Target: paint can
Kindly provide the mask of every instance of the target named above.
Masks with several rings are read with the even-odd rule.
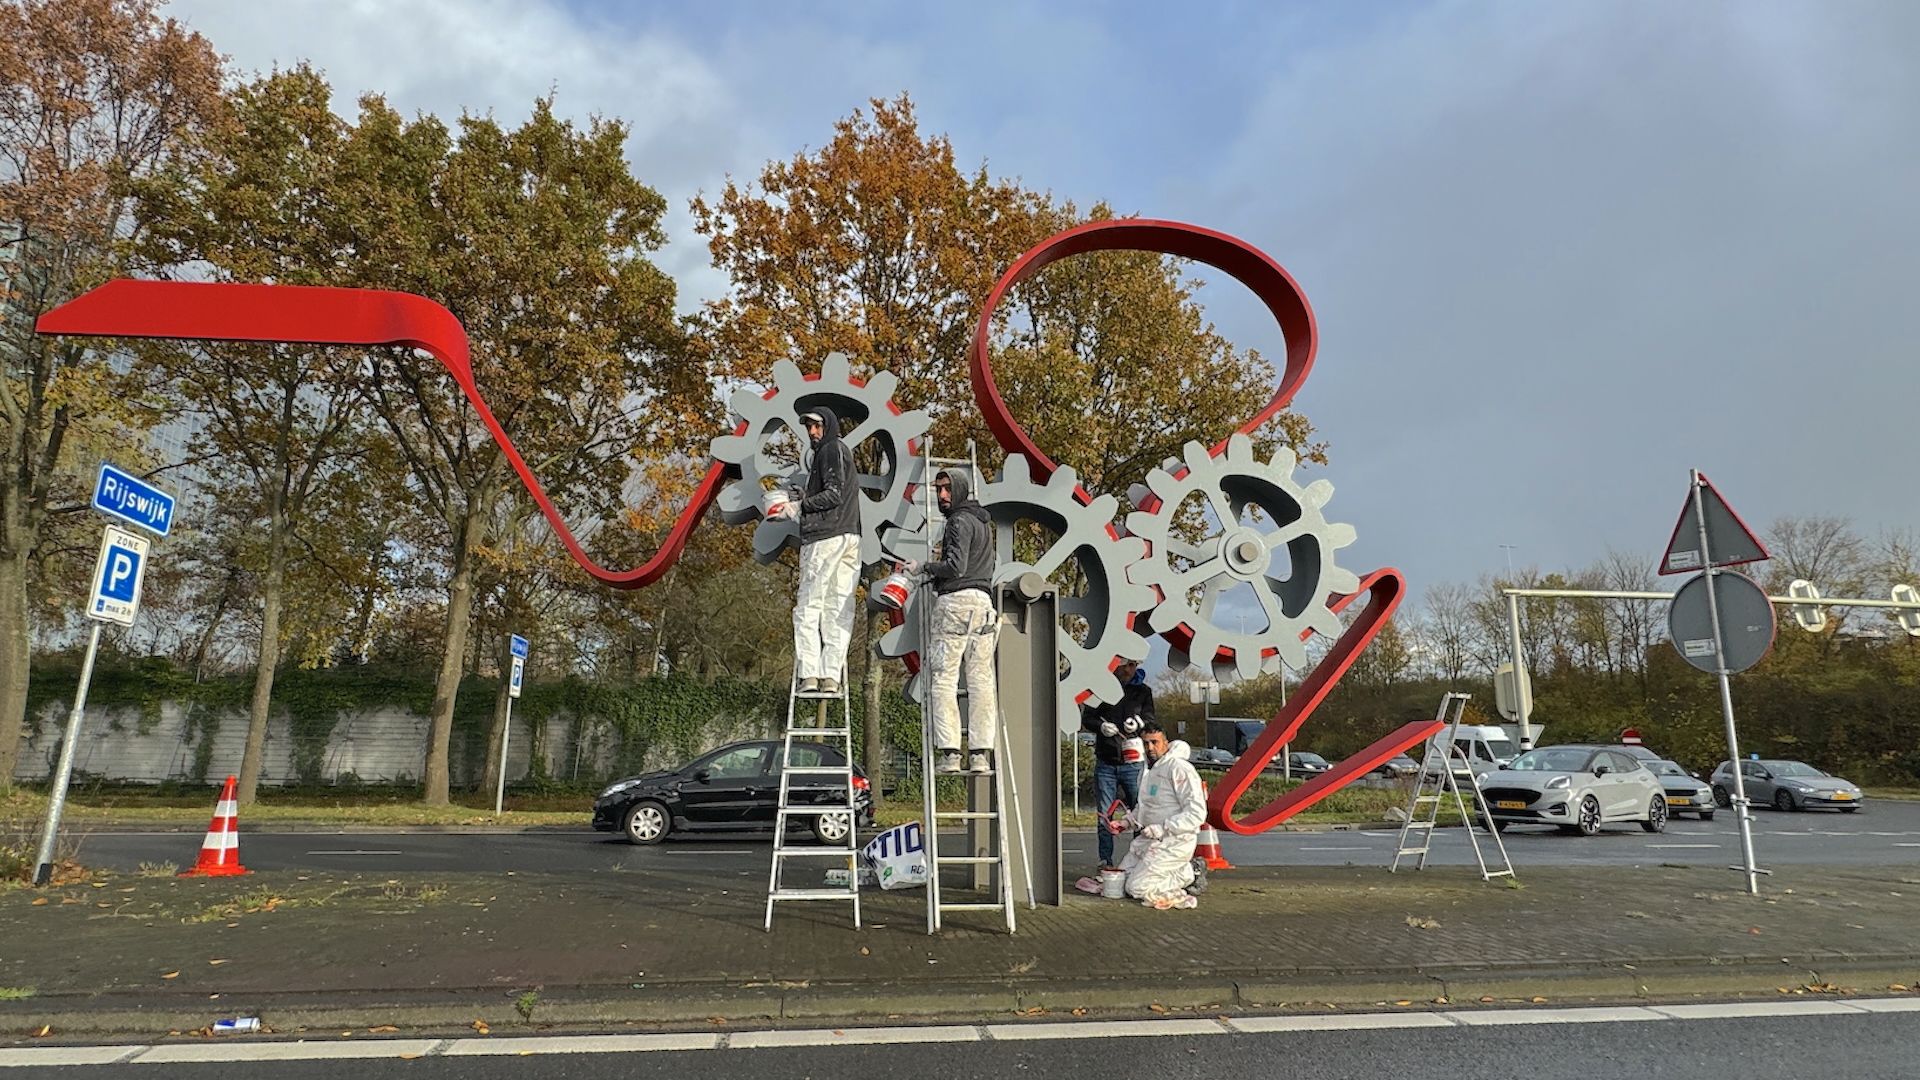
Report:
[[[1145,761],[1144,741],[1136,736],[1123,741],[1121,747],[1121,755],[1124,763],[1130,764],[1139,763]]]
[[[761,504],[764,519],[772,520],[785,509],[788,504],[793,501],[791,493],[783,488],[776,487],[763,493]]]
[[[1101,894],[1102,898],[1117,899],[1125,897],[1125,885],[1126,875],[1124,871],[1117,869],[1101,869]]]
[[[875,587],[874,594],[877,603],[884,608],[894,610],[903,610],[911,592],[911,578],[903,571],[897,570]]]

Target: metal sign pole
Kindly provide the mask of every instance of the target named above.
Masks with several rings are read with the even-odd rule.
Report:
[[[1509,590],[1508,596],[1511,662],[1513,671],[1513,688],[1520,732],[1520,751],[1524,752],[1534,748],[1530,721],[1530,694],[1523,691],[1525,683],[1523,651],[1518,596]]]
[[[1702,562],[1716,657],[1716,673],[1734,786],[1733,800],[1740,831],[1747,888],[1750,894],[1758,894],[1758,871],[1753,847],[1749,804],[1744,788],[1742,764],[1737,738],[1732,698],[1719,611],[1716,580],[1718,574],[1709,545],[1701,477],[1698,470],[1690,470],[1692,493],[1697,521]]]
[[[71,715],[63,743],[61,756],[50,799],[34,880],[35,886],[44,886],[50,882],[57,835],[72,771],[89,687],[103,623],[94,621],[92,627]]]
[[[504,795],[507,767],[507,756],[511,723],[511,715],[513,699],[510,695],[506,703],[502,735],[500,746],[496,793],[495,816],[500,816],[503,811]]]

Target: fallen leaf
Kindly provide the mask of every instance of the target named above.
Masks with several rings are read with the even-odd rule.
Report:
[[[1149,1007],[1151,1011],[1162,1013],[1167,1011],[1165,1007],[1159,1004],[1151,1004]]]
[[[1088,1011],[1085,1007],[1072,1009],[1071,1011],[1071,1015],[1078,1016],[1082,1016],[1086,1015]]]
[[[375,1027],[369,1028],[369,1033],[397,1032],[398,1028],[392,1025],[382,1025]]]
[[[209,959],[208,964],[214,966],[221,965],[229,962],[229,959]]]
[[[91,887],[96,888],[105,888],[107,887],[105,883],[91,883]]]
[[[1530,999],[1534,1003],[1544,1003],[1548,1001],[1547,997],[1536,996]]]
[[[870,955],[868,947],[861,947],[860,951],[861,955]]]
[[[1750,928],[1748,932],[1754,935],[1758,935],[1763,932],[1758,928]]]
[[[177,970],[163,974],[160,978],[167,979],[173,979],[179,977],[180,972]]]
[[[1440,924],[1437,920],[1418,917],[1416,916],[1410,916],[1406,918],[1406,923],[1410,928],[1423,929],[1439,928]]]
[[[481,1034],[486,1034],[490,1033],[490,1029],[487,1023],[481,1020],[476,1020],[471,1025],[472,1029]]]
[[[51,1034],[51,1028],[50,1023],[42,1027],[39,1031],[34,1034],[34,1037],[45,1037]]]
[[[1398,1000],[1393,1003],[1397,1006],[1408,1006],[1413,1003],[1409,1000]]]
[[[1493,997],[1488,996],[1484,996],[1478,1000],[1484,1003],[1490,1003],[1494,1001]]]
[[[44,897],[40,897],[32,901],[32,906],[42,906],[48,904],[49,902],[48,898]]]
[[[709,1022],[718,1025],[726,1025],[728,1022],[727,1018],[716,1016],[709,1018]]]
[[[398,1055],[401,1060],[414,1060],[423,1057],[424,1055],[416,1053]]]

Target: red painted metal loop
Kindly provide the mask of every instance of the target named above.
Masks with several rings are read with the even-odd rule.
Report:
[[[40,317],[36,332],[88,336],[233,340],[287,343],[409,347],[429,352],[447,368],[575,561],[598,581],[615,588],[638,589],[662,577],[682,552],[693,531],[718,494],[724,480],[723,465],[713,463],[657,553],[642,566],[626,571],[608,571],[588,556],[484,400],[473,377],[467,336],[457,318],[442,305],[417,295],[387,291],[323,287],[122,280],[107,283]]]
[[[1121,219],[1088,223],[1055,235],[1026,252],[1001,277],[988,297],[977,323],[970,356],[970,374],[977,404],[1002,450],[1027,456],[1034,480],[1044,482],[1057,467],[1012,416],[995,383],[990,368],[990,343],[996,309],[1011,289],[1054,262],[1078,254],[1116,250],[1148,251],[1191,259],[1226,272],[1254,292],[1276,318],[1286,343],[1286,365],[1274,393],[1266,405],[1236,431],[1252,434],[1290,402],[1310,373],[1317,347],[1317,332],[1312,310],[1298,284],[1278,263],[1257,249],[1230,235],[1190,224],[1152,219]],[[1224,438],[1212,449],[1216,455],[1225,446]]]
[[[1218,829],[1249,836],[1271,828],[1348,785],[1401,752],[1432,736],[1443,725],[1431,720],[1410,723],[1348,758],[1327,772],[1282,795],[1242,819],[1232,817],[1235,804],[1261,774],[1263,767],[1286,745],[1393,614],[1405,592],[1405,582],[1397,570],[1382,569],[1364,578],[1357,593],[1336,598],[1329,606],[1337,613],[1363,593],[1369,602],[1238,761],[1208,794],[1208,821]]]

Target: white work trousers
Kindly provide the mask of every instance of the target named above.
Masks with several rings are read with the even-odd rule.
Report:
[[[987,591],[965,589],[937,597],[932,617],[932,639],[928,654],[931,677],[931,703],[935,748],[956,749],[961,745],[957,692],[961,670],[964,664],[969,701],[968,746],[971,750],[992,750],[998,713],[995,660],[999,616]]]
[[[860,566],[860,538],[855,535],[840,535],[805,544],[800,549],[798,589],[793,618],[796,679],[831,678],[845,684],[845,665],[855,614],[855,592]]]

